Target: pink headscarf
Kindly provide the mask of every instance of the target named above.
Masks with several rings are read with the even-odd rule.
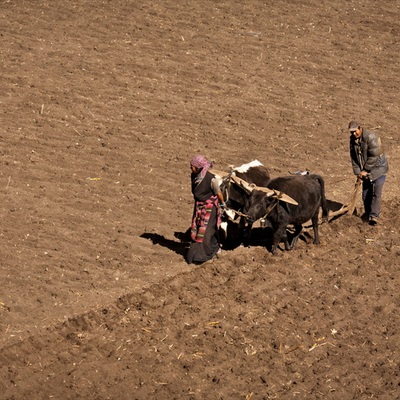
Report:
[[[189,164],[197,168],[202,168],[200,174],[203,179],[205,175],[209,168],[211,168],[213,166],[213,162],[210,161],[205,157],[201,155],[195,155],[197,156],[193,156]]]

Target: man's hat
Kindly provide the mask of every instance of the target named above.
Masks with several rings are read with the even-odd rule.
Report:
[[[348,126],[348,129],[352,132],[356,131],[360,126],[360,124],[359,123],[355,121],[351,121]]]

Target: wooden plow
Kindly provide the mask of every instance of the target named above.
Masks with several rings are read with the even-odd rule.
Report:
[[[362,180],[358,177],[355,183],[353,191],[347,200],[342,206],[341,208],[335,211],[330,211],[328,215],[328,221],[334,218],[343,214],[348,213],[350,216],[354,213],[357,201],[361,188],[362,184]]]

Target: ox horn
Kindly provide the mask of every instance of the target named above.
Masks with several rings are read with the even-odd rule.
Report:
[[[223,178],[227,176],[229,174],[226,172],[213,169],[209,169],[209,172],[213,174],[218,177]]]
[[[278,200],[283,201],[290,204],[297,205],[298,205],[298,202],[289,196],[282,192],[277,190],[261,187],[255,187],[254,189],[261,191],[266,193],[267,197],[276,197]]]
[[[297,206],[298,204],[298,202],[291,197],[282,192],[278,191],[275,191],[276,195],[278,199],[287,203],[292,204]]]
[[[251,184],[244,180],[240,178],[233,174],[232,173],[231,179],[234,183],[241,187],[249,193],[251,193],[257,186],[253,184]]]

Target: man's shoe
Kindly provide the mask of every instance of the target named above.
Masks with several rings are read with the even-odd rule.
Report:
[[[372,216],[372,217],[369,218],[369,225],[374,226],[378,224],[378,222],[377,218]]]

